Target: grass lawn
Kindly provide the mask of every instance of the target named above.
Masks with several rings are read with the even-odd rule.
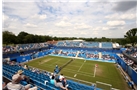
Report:
[[[60,73],[63,73],[65,77],[66,75],[68,79],[74,78],[90,82],[95,83],[96,83],[96,81],[102,82],[104,83],[111,84],[113,88],[116,88],[122,90],[129,90],[129,88],[125,81],[124,80],[120,72],[116,67],[114,63],[110,63],[94,61],[90,61],[88,60],[86,61],[82,59],[76,59],[74,60],[69,64],[62,69]],[[62,66],[70,60],[70,58],[66,58],[54,56],[45,56],[45,57],[33,60],[27,63],[28,66],[30,66],[38,68],[51,72],[53,72],[56,64],[60,67],[61,66]],[[95,64],[98,64],[98,67],[96,69],[95,78],[94,76]],[[74,77],[75,76],[77,77]],[[70,77],[72,78],[69,78]]]

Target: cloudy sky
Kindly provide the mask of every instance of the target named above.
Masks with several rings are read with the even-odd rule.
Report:
[[[61,37],[83,37],[87,38],[91,37],[93,38],[95,37],[120,38],[124,37],[125,33],[129,30],[137,27],[137,1],[135,0],[103,0],[91,0],[93,1],[87,0],[78,1],[72,0],[41,0],[36,1],[30,0],[23,0],[25,1],[20,0],[20,2],[16,0],[3,0],[2,5],[3,5],[2,10],[2,31],[7,30],[14,33],[16,36],[19,32],[24,31],[31,34],[43,35],[47,35]]]

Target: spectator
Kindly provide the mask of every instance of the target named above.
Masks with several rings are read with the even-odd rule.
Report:
[[[63,86],[62,82],[56,82],[55,85],[57,87],[59,87],[64,90],[68,90],[68,88]]]
[[[134,82],[132,81],[130,81],[131,86],[132,90],[136,90],[134,88]]]
[[[55,85],[56,81],[55,80],[55,76],[52,76],[51,80],[50,78],[50,83],[54,85]]]
[[[19,74],[23,71],[19,70],[21,71],[18,71],[18,73],[14,75],[13,74],[12,81],[13,82],[9,82],[6,86],[5,88],[8,90],[37,90],[37,87],[34,87],[30,88],[31,86],[31,84],[27,84],[26,86],[21,85],[20,83],[21,79],[22,81],[24,77]]]
[[[50,83],[51,81],[54,76],[54,74],[52,73],[47,73],[47,77],[48,75],[50,79]],[[49,80],[45,80],[44,82],[45,86],[46,84],[48,81]],[[52,82],[53,82],[53,81],[52,80]]]
[[[63,78],[62,81],[63,86],[67,88],[68,86],[66,78]]]
[[[61,88],[63,90],[68,90],[68,88],[63,86],[62,82],[55,80],[55,77],[53,73],[50,79],[50,83],[56,86],[57,87]],[[46,83],[49,82],[47,80],[43,83],[45,83],[46,86]]]
[[[6,85],[6,83],[4,81],[2,84],[2,89],[4,89]]]
[[[19,76],[21,79],[21,81],[27,81],[25,82],[30,83],[30,78],[27,76],[23,75],[23,71],[22,70],[18,70],[18,71],[15,75]],[[14,76],[14,75],[13,74],[13,76]]]
[[[26,69],[28,69],[28,66],[25,64],[23,68]]]
[[[64,77],[62,73],[59,77],[60,83],[62,81]]]
[[[50,80],[54,75],[54,73],[51,73],[49,77],[50,77]]]

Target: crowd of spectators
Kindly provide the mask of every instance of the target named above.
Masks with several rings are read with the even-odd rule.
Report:
[[[112,56],[108,54],[103,54],[101,58],[105,60],[114,60],[116,59]]]
[[[73,47],[91,47],[89,48],[95,47],[99,47],[99,43],[97,42],[91,42],[77,41],[61,41],[59,42],[55,45],[60,46]]]
[[[86,58],[94,58],[99,59],[99,54],[90,53],[86,53]]]
[[[51,53],[54,54],[59,54],[60,50],[61,49],[56,49]]]
[[[67,86],[68,88],[68,84],[67,81],[63,74],[59,74],[61,75],[55,73],[51,73],[46,71],[42,71],[37,68],[34,68],[28,67],[26,64],[21,66],[25,69],[26,66],[26,69],[30,70],[35,73],[38,74],[43,74],[47,76],[49,76],[50,80],[48,81],[49,80],[44,80],[44,84],[48,83],[46,82],[52,83],[50,84],[57,86],[55,87],[59,87],[64,90],[68,90]]]
[[[113,48],[112,42],[93,42],[79,41],[59,41],[56,45],[56,46],[60,46],[71,47],[76,47],[89,48],[100,48],[98,47],[105,48]]]
[[[49,74],[46,74],[50,77],[50,81],[46,81],[43,83],[47,84],[45,83],[50,82],[51,84],[56,86],[57,87],[61,88],[63,90],[68,90],[68,86],[69,86],[66,79],[63,74],[58,75],[57,73],[56,75],[53,73]]]
[[[131,60],[123,55],[119,56],[124,60],[127,65],[132,67],[133,69],[133,70],[137,71],[137,64],[135,64],[133,60]]]
[[[15,45],[11,46],[13,45],[9,46],[11,45],[7,46],[3,46],[3,53],[12,52],[17,52],[27,50],[40,48],[44,47],[48,47],[48,45],[45,41],[45,43],[40,43],[26,44],[21,44]]]
[[[75,56],[77,52],[78,51],[68,50],[64,50],[56,49],[51,53],[53,54],[66,56]]]
[[[73,47],[83,47],[83,42],[81,41],[61,41],[59,42],[55,45],[60,46]]]
[[[137,48],[135,47],[129,47],[131,48],[126,48],[126,52],[127,54],[133,56],[131,57],[137,58]]]
[[[93,52],[83,51],[79,51],[79,53],[78,55],[78,51],[74,50],[63,50],[57,49],[53,51],[52,54],[54,54],[66,56],[70,56],[71,55],[73,57],[77,56],[76,55],[77,53],[79,58],[80,57],[90,59],[99,59],[99,52],[95,51]],[[115,56],[111,56],[110,54],[102,54],[101,57],[101,59],[106,60],[115,60],[117,59],[113,57]]]

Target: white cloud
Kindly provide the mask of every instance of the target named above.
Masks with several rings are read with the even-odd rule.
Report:
[[[100,20],[97,22],[101,23],[104,21]]]
[[[107,27],[104,27],[100,26],[100,27],[93,28],[93,30],[97,32],[98,31],[105,30],[109,30],[111,28]]]
[[[108,20],[107,25],[112,26],[120,26],[125,25],[125,21],[109,21]]]
[[[40,19],[46,19],[48,17],[45,15],[40,15]]]
[[[61,21],[55,24],[55,25],[59,27],[67,27],[73,25],[71,23],[63,21]]]
[[[131,20],[136,19],[136,14],[131,13],[123,14],[122,14],[117,13],[113,14],[105,16],[105,18],[109,19],[113,19],[114,21],[114,19],[117,20]]]
[[[32,16],[31,17],[31,18],[36,19],[46,19],[47,17],[47,15],[43,14],[45,15],[40,15],[36,14]]]
[[[102,27],[99,26],[92,29],[96,31],[97,30],[102,30]]]
[[[76,23],[74,27],[74,29],[88,29],[93,28],[91,26],[84,23]]]
[[[28,24],[25,24],[25,27],[34,28],[38,26],[30,23],[26,23]]]
[[[18,16],[22,18],[26,18],[30,16],[31,15],[33,15],[39,12],[39,9],[36,5],[36,3],[30,2],[4,2],[3,5],[4,3],[3,8],[4,10],[6,15],[11,15]]]
[[[116,19],[117,18],[118,19],[119,14],[115,13],[116,14],[113,14],[105,16],[105,18],[110,19]]]
[[[4,23],[3,24],[3,29],[11,31],[17,35],[20,31],[25,31],[32,34],[42,35],[46,35],[62,37],[113,37],[123,37],[124,33],[123,32],[130,29],[131,28],[136,27],[136,23],[135,20],[137,19],[136,14],[136,9],[122,13],[114,11],[111,8],[115,6],[117,4],[114,2],[109,2],[109,1],[102,3],[104,2],[87,2],[89,3],[81,2],[69,2],[71,3],[64,2],[58,3],[60,2],[43,2],[37,1],[39,2],[35,2],[31,1],[33,2],[4,2],[3,9],[3,17],[2,19]],[[120,33],[117,36],[116,33]],[[107,34],[110,33],[109,35]]]
[[[124,14],[119,17],[122,19],[131,20],[136,18],[136,14]]]
[[[3,14],[2,17],[3,22],[4,21],[10,18],[9,17],[9,16]]]
[[[109,30],[109,28],[107,27],[102,27],[102,30]]]

